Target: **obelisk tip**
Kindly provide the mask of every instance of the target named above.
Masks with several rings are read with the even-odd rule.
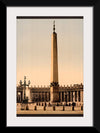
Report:
[[[55,32],[55,19],[53,22],[53,32]]]

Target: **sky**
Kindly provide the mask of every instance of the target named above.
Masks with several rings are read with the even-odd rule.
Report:
[[[29,79],[31,83],[30,85],[33,86],[41,86],[46,86],[50,85],[51,73],[51,38],[53,31],[53,21],[55,20],[55,30],[57,34],[58,57],[58,75],[59,85],[64,85],[66,86],[72,84],[78,84],[83,83],[83,19],[67,19],[69,18],[64,19],[39,19],[33,18],[35,19],[16,19],[17,23],[17,46],[16,44],[17,50],[17,57],[16,55],[17,61],[17,71],[16,69],[17,77],[17,84],[18,86],[20,80],[24,81],[24,77],[25,75],[27,84]]]

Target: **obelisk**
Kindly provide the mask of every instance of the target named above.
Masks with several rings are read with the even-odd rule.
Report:
[[[55,22],[54,20],[53,27],[52,39],[51,48],[51,76],[50,91],[50,101],[51,103],[58,102],[59,102],[59,91],[58,76],[58,59],[57,44],[57,33],[55,31]]]

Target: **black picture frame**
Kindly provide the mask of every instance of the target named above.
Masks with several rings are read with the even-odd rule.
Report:
[[[6,99],[7,93],[6,95],[7,81],[7,59],[6,55],[7,49],[6,50],[7,41],[6,34],[7,32],[6,19],[7,7],[11,6],[12,7],[18,6],[22,7],[27,6],[31,7],[32,6],[37,6],[42,7],[40,6],[53,7],[58,7],[73,6],[78,6],[83,7],[81,6],[91,7],[92,5],[93,9],[93,47],[93,95],[94,99],[93,106],[93,110],[94,114],[93,119],[93,124],[94,126],[90,128],[89,129],[90,133],[91,131],[96,132],[100,132],[100,116],[99,97],[100,92],[99,85],[99,79],[98,77],[100,73],[99,56],[99,47],[100,41],[99,37],[100,27],[100,14],[99,16],[100,10],[100,0],[71,0],[61,1],[53,0],[55,1],[39,0],[35,1],[29,0],[0,0],[0,22],[1,22],[0,27],[0,31],[1,35],[0,40],[1,53],[0,51],[1,57],[1,81],[0,98],[0,126],[2,127],[6,127],[7,118],[6,113]],[[81,130],[86,131],[88,127],[86,128],[81,128],[83,129],[78,128],[74,128],[77,132]],[[72,128],[70,128],[70,131],[72,131]]]

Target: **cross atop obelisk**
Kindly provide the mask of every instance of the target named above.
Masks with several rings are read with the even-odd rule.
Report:
[[[55,32],[55,21],[53,21],[53,32]]]
[[[59,91],[58,76],[58,60],[57,45],[57,33],[55,31],[55,21],[53,21],[53,30],[52,37],[51,52],[51,77],[50,92],[51,96],[50,100],[53,104],[53,102],[58,102],[59,100]]]

